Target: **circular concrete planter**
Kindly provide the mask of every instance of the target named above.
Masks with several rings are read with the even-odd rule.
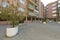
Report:
[[[46,22],[43,22],[43,24],[46,24]]]
[[[60,21],[57,22],[60,24]]]
[[[15,27],[11,28],[7,28],[6,30],[7,32],[6,33],[7,37],[11,37],[15,36],[18,32],[18,27]]]

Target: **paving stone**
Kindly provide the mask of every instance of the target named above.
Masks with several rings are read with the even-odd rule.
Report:
[[[56,22],[47,22],[47,24],[42,24],[41,22],[35,21],[37,22],[27,23],[25,24],[24,22],[24,25],[20,26],[19,24],[19,34],[11,38],[9,38],[5,36],[6,32],[6,28],[10,26],[11,25],[0,25],[0,40],[60,40],[60,24],[59,24]]]

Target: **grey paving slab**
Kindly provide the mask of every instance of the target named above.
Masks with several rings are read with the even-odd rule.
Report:
[[[19,34],[14,37],[10,38],[8,38],[5,36],[6,32],[6,28],[10,26],[8,25],[0,25],[0,40],[60,40],[60,24],[59,24],[55,22],[48,22],[47,24],[43,24],[38,21],[30,23],[25,23],[25,24],[21,26],[19,24]]]

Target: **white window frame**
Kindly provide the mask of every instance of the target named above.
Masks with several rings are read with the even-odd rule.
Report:
[[[4,7],[4,8],[8,6],[8,3],[6,2],[2,2],[2,7]]]

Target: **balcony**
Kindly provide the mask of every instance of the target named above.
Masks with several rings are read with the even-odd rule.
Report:
[[[58,10],[60,10],[60,7],[58,7]]]
[[[31,0],[29,0],[33,5],[38,6],[36,3]]]
[[[39,5],[38,0],[35,0],[35,2],[38,6],[38,3]]]
[[[58,10],[54,10],[53,12],[52,10],[52,13],[56,13],[57,11]]]
[[[58,7],[60,7],[60,4],[58,4]]]
[[[58,7],[53,7],[52,10],[56,10],[57,8]]]
[[[40,13],[36,12],[33,14],[37,15]]]
[[[34,6],[33,6],[30,4],[28,4],[28,8],[31,10],[34,10]]]
[[[57,12],[60,14],[60,11]]]
[[[29,11],[28,14],[28,15],[32,16],[36,16],[34,13]]]
[[[31,15],[32,17],[33,12],[30,12],[29,10],[28,15]]]
[[[38,10],[38,6],[35,6],[35,9]]]
[[[54,17],[55,17],[58,15],[56,14],[51,15]]]
[[[60,3],[60,1],[57,2]]]
[[[35,12],[38,12],[38,10],[34,9]]]

